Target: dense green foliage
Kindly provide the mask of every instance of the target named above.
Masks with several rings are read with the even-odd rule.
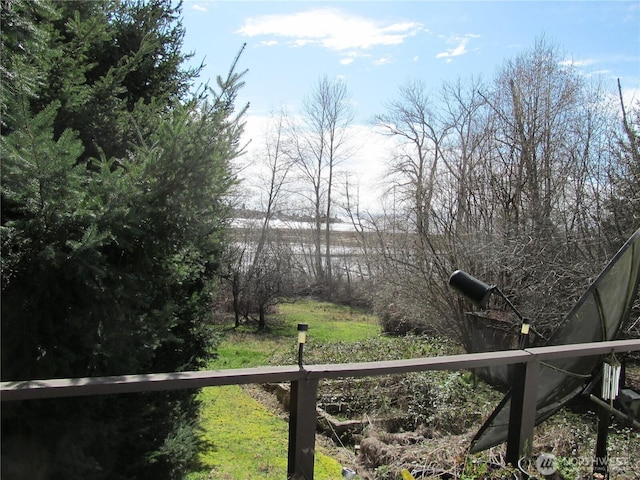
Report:
[[[233,111],[241,75],[232,71],[212,89],[190,99],[186,94],[198,71],[182,69],[180,7],[169,0],[43,2],[2,1],[2,381],[172,371],[200,368],[215,338],[208,325],[212,298],[228,213],[224,198],[234,181],[228,164],[239,152],[242,111]],[[197,409],[193,392],[172,392],[107,398],[30,402],[2,406],[2,475],[11,478],[176,478],[193,456],[195,437],[191,420]]]

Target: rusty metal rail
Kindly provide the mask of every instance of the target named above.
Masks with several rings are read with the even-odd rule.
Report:
[[[296,366],[264,367],[240,369],[181,372],[133,375],[0,382],[0,401],[6,401],[114,394],[184,389],[240,384],[258,384],[274,382],[291,382],[291,402],[289,430],[288,476],[293,479],[313,479],[316,419],[316,404],[318,384],[321,379],[376,376],[435,370],[459,370],[497,365],[522,364],[536,366],[542,361],[571,357],[599,356],[617,352],[640,351],[640,339],[635,339],[532,348],[527,349],[373,362]],[[532,378],[527,396],[523,401],[522,415],[527,431],[523,432],[524,437],[534,432],[531,419],[535,417],[535,399],[537,382]],[[535,373],[538,368],[524,369]]]

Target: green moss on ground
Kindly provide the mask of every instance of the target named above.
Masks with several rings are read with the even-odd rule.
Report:
[[[286,478],[287,460],[288,425],[285,421],[272,413],[264,406],[244,392],[241,387],[235,385],[222,387],[212,387],[203,389],[200,395],[202,403],[200,423],[204,448],[200,455],[202,468],[188,477],[189,480],[212,479],[232,479],[236,480],[261,478],[266,480]],[[315,462],[315,479],[331,479],[340,478],[341,464],[318,451]]]

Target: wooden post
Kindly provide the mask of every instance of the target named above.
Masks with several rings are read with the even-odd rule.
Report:
[[[601,479],[609,479],[607,446],[608,438],[608,432],[610,424],[611,413],[609,409],[599,404],[597,408],[598,414],[598,422],[597,439],[594,462],[593,465],[593,473],[601,475]]]
[[[293,480],[313,480],[314,470],[315,438],[317,421],[316,406],[318,383],[318,379],[304,379],[291,382],[289,429],[288,460],[287,478]]]
[[[539,362],[533,359],[524,363],[516,364],[513,369],[513,377],[510,407],[509,425],[507,439],[506,461],[516,468],[521,457],[530,457],[535,423],[537,388],[539,371]]]

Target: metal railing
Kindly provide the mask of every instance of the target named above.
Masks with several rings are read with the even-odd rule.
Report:
[[[100,377],[0,382],[0,401],[6,401],[114,394],[198,388],[215,386],[291,382],[288,455],[288,478],[313,480],[316,424],[317,420],[316,405],[319,380],[351,377],[363,377],[437,370],[459,370],[499,365],[524,364],[526,391],[520,409],[522,432],[521,438],[532,438],[535,418],[538,366],[540,362],[562,358],[596,356],[620,352],[640,351],[640,339],[635,339],[532,348],[527,349],[373,362],[295,366],[263,367],[240,369],[200,371]]]

